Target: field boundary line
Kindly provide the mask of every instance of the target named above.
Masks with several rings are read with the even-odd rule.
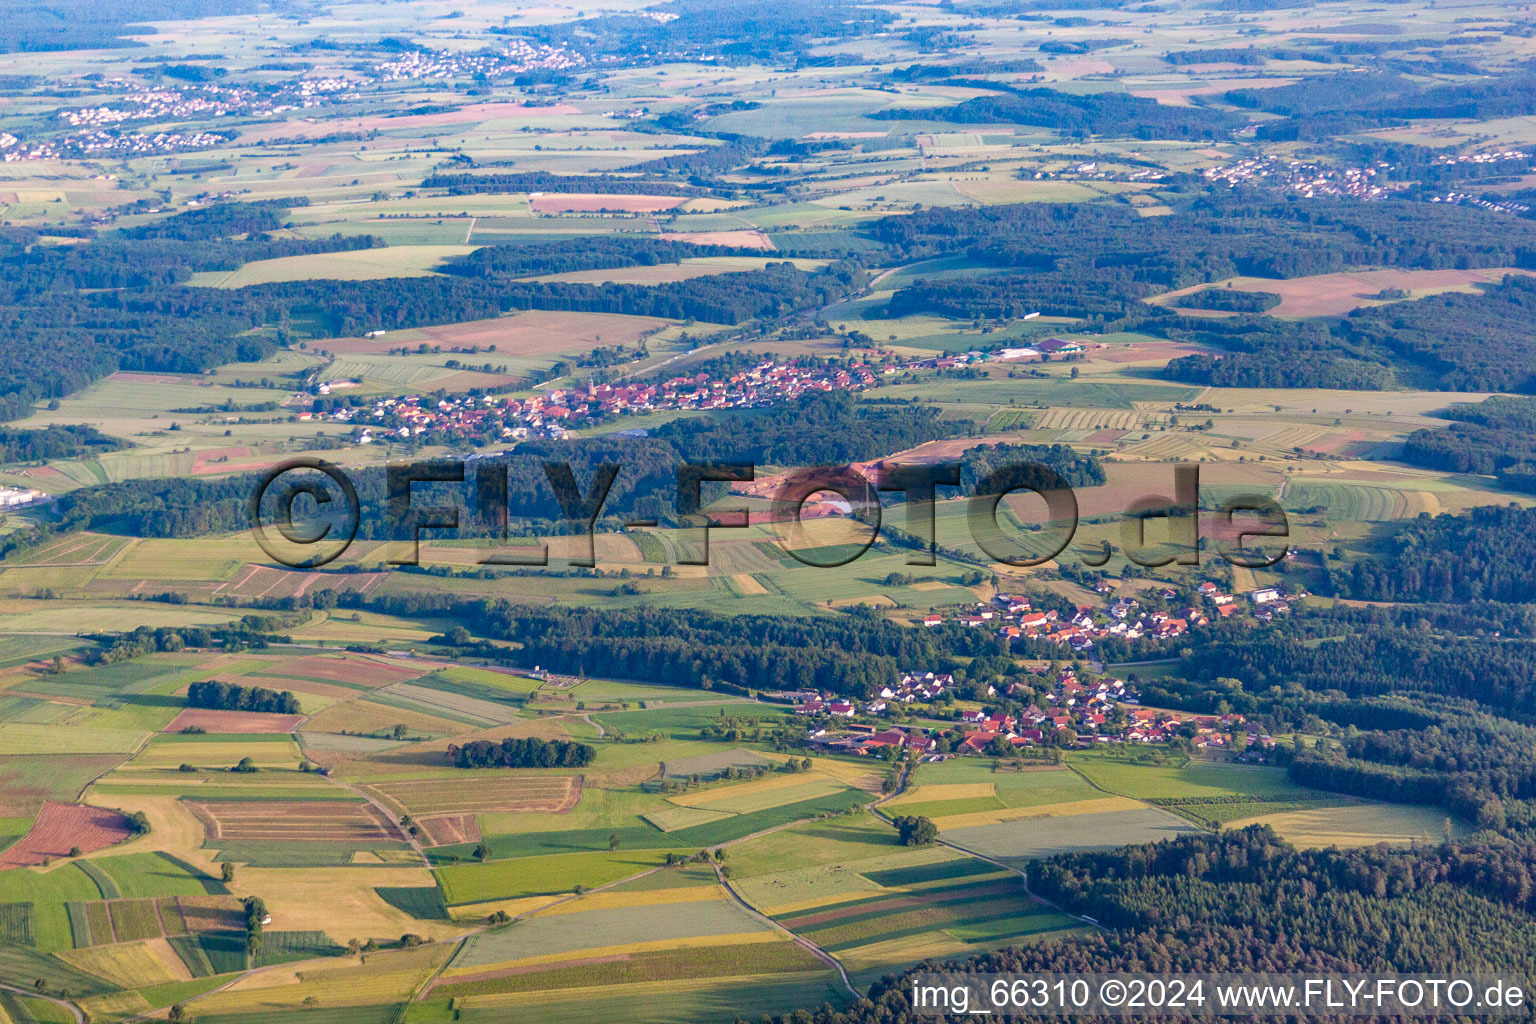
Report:
[[[1025,894],[1030,898],[1066,916],[1090,925],[1095,924],[1083,916],[1070,912],[1053,901],[1034,893],[1030,887],[1027,872],[1010,864],[945,840],[941,836],[935,839],[935,844],[953,850],[1011,872],[1020,878]],[[906,764],[893,791],[870,805],[875,814],[893,825],[891,818],[880,806],[904,791],[912,765]]]
[[[854,1000],[861,999],[860,994],[852,984],[844,966],[833,954],[823,949],[808,938],[798,935],[759,911],[748,902],[737,892],[723,872],[719,861],[711,860],[711,864],[720,883],[733,900],[755,918],[765,923],[833,968],[837,971],[845,988]]]
[[[432,864],[420,843],[418,837],[412,834],[408,828],[398,825],[398,816],[392,811],[376,796],[351,783],[340,782],[341,786],[363,798],[369,805],[385,816],[386,820],[398,831],[422,860],[424,866],[430,871]]]

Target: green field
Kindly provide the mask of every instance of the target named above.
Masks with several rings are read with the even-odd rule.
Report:
[[[1059,854],[1168,839],[1196,830],[1189,822],[1169,812],[1149,807],[1141,810],[1128,810],[1027,819],[949,830],[944,833],[945,841],[985,856],[1015,864]]]
[[[640,942],[696,938],[771,931],[767,925],[732,901],[723,900],[667,905],[659,894],[656,905],[602,909],[585,912],[540,915],[471,937],[451,965],[456,968],[483,966],[497,962],[555,953],[575,953],[583,949]]]
[[[222,882],[167,854],[157,853],[144,853],[100,858],[85,863],[107,874],[115,884],[119,895],[130,898],[185,895],[194,896],[228,891]]]
[[[346,949],[333,941],[322,932],[310,931],[265,931],[263,935],[262,947],[254,958],[254,966],[261,967],[318,958],[346,955]]]
[[[588,853],[518,858],[481,864],[447,865],[435,869],[446,903],[454,905],[569,891],[579,884],[589,888],[607,884],[664,864],[666,849],[650,850]],[[675,852],[690,854],[698,851],[672,847]]]
[[[75,862],[44,871],[29,869],[16,869],[0,872],[0,903],[33,903],[31,926],[35,948],[44,953],[75,948],[75,943],[65,903],[71,901],[92,901],[104,898],[101,889]]]
[[[1110,754],[1089,753],[1069,756],[1068,764],[1103,791],[1137,799],[1170,799],[1243,795],[1293,799],[1315,798],[1319,795],[1290,783],[1283,769],[1226,763],[1191,761],[1180,767],[1141,764]]]

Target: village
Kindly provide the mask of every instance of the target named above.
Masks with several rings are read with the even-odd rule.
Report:
[[[1207,168],[1202,173],[1206,182],[1227,184],[1232,187],[1261,183],[1297,191],[1304,198],[1330,196],[1348,196],[1361,199],[1377,199],[1402,186],[1390,186],[1377,181],[1378,176],[1391,168],[1390,164],[1382,162],[1366,167],[1329,166],[1266,154],[1244,159],[1229,165]]]
[[[938,760],[961,755],[1012,756],[1027,748],[1070,750],[1106,744],[1153,744],[1186,743],[1194,749],[1230,752],[1249,761],[1262,761],[1276,741],[1247,723],[1241,714],[1197,715],[1140,706],[1138,694],[1122,679],[1107,677],[1085,681],[1071,664],[1055,671],[1043,666],[1033,670],[1042,679],[1010,684],[1003,693],[988,685],[981,706],[960,710],[954,675],[946,673],[906,673],[898,685],[885,687],[872,699],[856,702],[810,691],[775,694],[778,699],[798,700],[793,714],[809,719],[805,736],[809,745],[837,753],[880,756],[890,759],[909,755]],[[878,720],[900,713],[923,724],[883,724]]]
[[[471,77],[489,79],[532,71],[561,72],[580,67],[584,58],[565,49],[513,39],[498,49],[468,53],[412,48],[391,59],[347,74],[302,77],[264,87],[234,86],[208,82],[144,85],[119,76],[93,82],[98,93],[113,95],[112,102],[58,110],[53,119],[80,132],[25,140],[10,132],[0,139],[0,159],[11,161],[110,156],[144,156],[206,149],[229,142],[235,134],[202,130],[164,130],[151,134],[123,131],[117,127],[128,122],[149,120],[162,124],[218,118],[273,118],[288,112],[312,109],[357,100],[361,89],[382,87],[391,83]]]
[[[1138,692],[1124,680],[1108,676],[1088,680],[1073,663],[1056,669],[1038,665],[1030,671],[1045,678],[1011,683],[1001,692],[996,685],[957,685],[954,673],[904,672],[900,682],[860,701],[813,691],[787,692],[771,696],[794,703],[794,714],[811,720],[806,736],[809,743],[838,752],[895,756],[892,751],[935,757],[969,754],[1002,756],[1026,747],[1075,748],[1109,743],[1144,744],[1187,742],[1192,748],[1241,753],[1246,760],[1261,760],[1275,740],[1247,724],[1242,714],[1205,716],[1141,707]],[[990,628],[1009,638],[1024,637],[1058,643],[1077,655],[1092,647],[1094,637],[1171,639],[1210,621],[1212,614],[1225,618],[1245,612],[1258,621],[1270,621],[1300,595],[1275,587],[1253,590],[1240,601],[1208,580],[1195,588],[1206,609],[1189,606],[1172,613],[1140,610],[1138,601],[1120,597],[1101,612],[1083,606],[1068,620],[1054,610],[1037,611],[1026,597],[1002,594],[968,612],[926,615],[922,624],[931,628],[954,622],[964,628]],[[917,718],[934,724],[921,727],[881,726],[880,719]],[[1171,587],[1158,592],[1164,601],[1179,597]],[[962,709],[961,702],[981,705]]]
[[[952,622],[966,628],[992,628],[1007,639],[1042,639],[1081,653],[1091,650],[1096,642],[1112,637],[1130,641],[1143,639],[1166,640],[1186,634],[1191,627],[1207,625],[1215,618],[1226,619],[1246,612],[1262,623],[1288,611],[1288,602],[1305,594],[1276,587],[1257,589],[1246,595],[1246,606],[1209,580],[1195,588],[1202,605],[1188,604],[1171,611],[1143,610],[1136,598],[1118,597],[1103,611],[1080,605],[1069,619],[1054,609],[1036,611],[1026,597],[999,595],[992,604],[983,604],[968,612],[932,612],[923,617],[923,626],[933,628]],[[1169,586],[1156,591],[1163,602],[1176,602],[1180,593]],[[1099,584],[1099,593],[1114,594],[1114,584]]]
[[[1265,154],[1243,159],[1232,164],[1207,168],[1201,174],[1207,182],[1225,184],[1234,188],[1247,185],[1264,184],[1293,191],[1305,198],[1346,196],[1366,200],[1380,199],[1408,188],[1407,182],[1389,180],[1391,172],[1398,169],[1393,163],[1381,161],[1365,166],[1318,163]],[[1435,167],[1529,165],[1532,153],[1519,149],[1439,154],[1431,161]],[[1523,214],[1530,208],[1519,202],[1491,199],[1483,195],[1452,190],[1423,196],[1427,202],[1474,205],[1494,212]],[[1529,167],[1511,167],[1511,173],[1520,173]]]
[[[845,365],[767,360],[747,370],[720,377],[704,372],[653,382],[588,383],[578,388],[561,388],[523,399],[491,395],[448,395],[436,399],[415,395],[379,398],[370,405],[351,404],[299,413],[299,420],[327,419],[358,424],[350,440],[365,445],[384,433],[401,440],[440,433],[481,439],[481,443],[539,438],[564,439],[575,429],[595,426],[621,416],[669,410],[705,411],[769,407],[814,392],[862,392],[897,374],[925,370],[952,370],[987,361],[1032,362],[1049,358],[1070,359],[1086,351],[1080,343],[1051,338],[1027,347],[1014,347],[880,363],[856,362]],[[323,398],[361,386],[357,380],[328,380],[312,385],[314,397]]]

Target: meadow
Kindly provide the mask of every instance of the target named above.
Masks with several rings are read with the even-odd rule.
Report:
[[[1069,814],[1016,820],[947,830],[943,835],[946,841],[984,856],[1020,866],[1025,861],[1073,852],[1169,839],[1195,830],[1193,825],[1174,814],[1152,807],[1136,809],[1110,810],[1101,813]]]
[[[477,864],[445,865],[434,870],[448,905],[453,905],[572,891],[578,884],[589,888],[604,885],[663,865],[667,849],[601,852],[528,857]],[[673,848],[673,852],[689,854],[697,851]]]

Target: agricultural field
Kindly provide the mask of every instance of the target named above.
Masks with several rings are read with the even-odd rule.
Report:
[[[951,829],[944,832],[945,841],[980,855],[1019,866],[1028,861],[1066,853],[1171,839],[1196,830],[1195,826],[1175,814],[1151,806],[1131,806],[1079,813],[1054,814]]]
[[[607,884],[663,865],[667,849],[582,853],[518,858],[482,864],[450,865],[437,868],[436,873],[448,905],[485,902],[572,891],[578,885],[590,888]],[[678,849],[673,852],[691,853],[696,851]],[[658,832],[658,840],[666,841]]]
[[[43,805],[28,832],[0,854],[0,870],[44,864],[52,860],[69,856],[72,850],[90,852],[115,845],[128,839],[136,833],[132,824],[119,812],[103,808],[50,801]]]
[[[365,791],[381,799],[394,810],[420,819],[431,816],[472,816],[483,813],[507,813],[528,812],[561,813],[575,807],[582,795],[582,777],[577,775],[539,774],[524,773],[477,778],[471,787],[456,779],[437,778],[374,783],[363,787]]]
[[[1287,841],[1301,848],[1337,846],[1343,848],[1371,846],[1381,843],[1396,845],[1436,842],[1464,834],[1465,825],[1444,814],[1442,810],[1425,806],[1371,803],[1351,803],[1339,806],[1284,809],[1233,822],[1229,827],[1241,827],[1252,824],[1268,825]]]
[[[204,823],[210,845],[222,845],[222,841],[256,840],[337,842],[382,840],[391,842],[400,838],[398,830],[371,805],[337,800],[310,803],[248,800],[235,802],[193,802],[192,811]]]

